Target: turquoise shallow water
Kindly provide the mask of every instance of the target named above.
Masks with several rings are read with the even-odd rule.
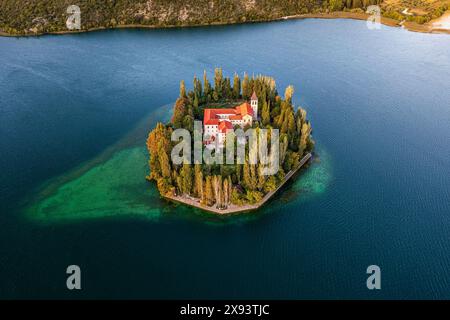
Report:
[[[173,30],[122,30],[75,35],[28,38],[0,38],[0,175],[0,297],[45,298],[51,297],[76,298],[449,298],[450,166],[450,36],[426,35],[385,27],[379,31],[368,31],[364,22],[344,20],[305,20],[261,24]],[[294,101],[306,108],[313,125],[319,156],[316,162],[263,209],[250,215],[227,218],[209,216],[198,211],[161,201],[152,185],[139,178],[146,172],[145,129],[170,114],[163,106],[175,100],[180,79],[187,79],[220,65],[228,75],[236,71],[275,76],[279,89],[291,83],[296,87]],[[83,271],[83,291],[76,294],[65,290],[65,267],[70,264],[79,264]],[[382,291],[374,292],[365,289],[366,269],[369,264],[378,264],[382,271]]]
[[[122,216],[131,217],[139,217],[155,221],[165,218],[165,213],[167,209],[181,218],[188,219],[194,218],[201,223],[221,225],[241,223],[257,219],[264,210],[220,217],[203,211],[169,202],[161,199],[155,184],[144,179],[149,174],[147,150],[144,146],[148,128],[152,128],[157,121],[166,121],[171,109],[170,105],[158,108],[147,116],[141,123],[122,139],[94,158],[61,176],[49,180],[37,189],[33,198],[22,205],[23,209],[29,221],[44,224],[67,223],[78,221]],[[317,193],[324,192],[331,179],[330,162],[324,150],[319,148],[313,161],[291,182],[288,194],[279,193],[281,198],[286,202],[299,198],[305,200]],[[264,211],[271,211],[274,205],[283,201],[277,200]]]

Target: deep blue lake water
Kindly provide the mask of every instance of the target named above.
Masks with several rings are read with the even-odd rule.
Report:
[[[365,22],[345,20],[299,20],[271,23],[202,28],[161,30],[119,30],[72,35],[29,38],[0,38],[0,298],[387,298],[450,298],[450,36],[414,33],[384,26],[381,30],[367,30]],[[179,81],[184,78],[190,84],[194,74],[201,76],[205,68],[212,78],[213,67],[222,67],[228,77],[234,73],[266,74],[275,77],[280,93],[289,83],[295,86],[294,102],[307,109],[320,155],[326,154],[328,182],[320,191],[309,197],[294,192],[295,184],[285,190],[285,199],[278,197],[257,218],[244,223],[210,225],[198,219],[180,219],[172,216],[173,205],[155,222],[132,217],[88,219],[64,223],[37,223],[25,217],[21,206],[48,180],[62,175],[95,157],[125,135],[154,108],[173,102],[177,98]],[[67,291],[65,268],[70,264],[81,265],[83,291]],[[381,267],[382,290],[372,292],[366,288],[366,268],[373,263]]]

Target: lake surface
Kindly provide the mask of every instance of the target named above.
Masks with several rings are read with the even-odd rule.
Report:
[[[294,20],[272,23],[202,28],[161,30],[119,30],[72,35],[29,38],[0,38],[0,298],[395,298],[450,298],[450,36],[412,33],[398,28],[367,29],[365,22],[346,20]],[[201,76],[204,69],[210,73],[219,65],[227,76],[244,72],[274,76],[281,94],[289,83],[295,86],[294,102],[307,109],[317,144],[318,159],[267,206],[255,213],[234,217],[216,217],[160,200],[154,186],[143,179],[147,171],[145,135],[154,123],[168,118],[181,78],[190,83],[194,75]],[[82,290],[76,293],[66,289],[66,266],[77,263],[82,269]],[[381,266],[382,290],[372,292],[366,288],[366,268],[373,264]]]

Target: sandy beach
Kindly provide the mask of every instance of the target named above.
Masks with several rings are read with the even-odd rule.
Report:
[[[450,11],[447,11],[444,15],[439,18],[424,24],[419,24],[414,22],[402,21],[402,22],[392,19],[384,17],[381,17],[381,24],[393,27],[402,27],[408,30],[408,31],[426,33],[443,33],[450,34]],[[365,13],[351,12],[331,12],[333,13],[306,14],[283,17],[282,19],[305,19],[309,18],[330,19],[345,19],[366,20],[369,18],[369,14]]]
[[[446,33],[450,33],[450,11],[445,12],[440,18],[430,21],[431,27],[432,32],[437,32],[442,33],[440,32]]]

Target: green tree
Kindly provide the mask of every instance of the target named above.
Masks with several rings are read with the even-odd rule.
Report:
[[[261,119],[264,126],[265,124],[265,126],[270,124],[270,100],[268,104],[266,100],[265,102],[264,100],[261,115]]]
[[[203,175],[201,167],[201,164],[195,164],[194,169],[194,193],[197,197],[201,198],[201,202],[203,202],[204,193],[203,190]]]
[[[193,183],[192,170],[190,164],[184,163],[180,171],[181,183],[181,192],[188,195],[190,194],[192,189]]]
[[[242,181],[245,188],[250,188],[251,184],[251,180],[250,165],[249,165],[247,160],[246,160],[243,165]]]
[[[224,98],[228,99],[233,98],[233,95],[230,80],[229,78],[225,78],[225,79],[223,87],[223,93],[222,93]]]
[[[302,156],[307,147],[308,140],[310,139],[311,127],[309,123],[307,122],[306,122],[302,124],[301,135],[299,149],[300,156],[301,154]]]
[[[331,11],[338,11],[342,10],[344,6],[343,1],[344,0],[329,0],[329,7]]]
[[[258,181],[257,178],[257,169],[255,164],[250,164],[248,159],[247,158],[243,166],[243,182],[246,189],[252,190],[256,190]]]
[[[247,73],[246,74],[245,72],[244,77],[242,84],[242,95],[244,99],[248,100],[251,94],[250,91],[251,90],[249,82],[249,77]]]
[[[265,182],[264,184],[263,191],[267,193],[276,189],[277,188],[277,184],[276,177],[274,176],[269,176]]]
[[[261,162],[258,167],[258,169],[257,173],[258,177],[257,188],[260,190],[262,190],[264,187],[266,180],[267,177],[266,176],[262,174],[264,166]]]
[[[161,170],[162,177],[166,178],[170,178],[171,176],[171,169],[168,155],[164,147],[164,143],[165,142],[161,141],[158,144],[158,152],[159,166]]]
[[[182,128],[183,128],[191,132],[192,134],[193,130],[194,122],[194,118],[193,116],[188,114],[184,116],[182,124]]]
[[[239,99],[240,97],[240,93],[241,89],[240,84],[240,79],[237,73],[234,74],[233,85],[233,98],[235,99]]]
[[[185,84],[184,80],[181,80],[180,83],[180,96],[178,97],[182,98],[186,98],[186,91]]]
[[[202,97],[203,92],[202,91],[202,85],[200,80],[196,77],[194,77],[194,82],[193,80],[194,86],[194,93],[197,98]]]
[[[221,68],[217,68],[215,69],[214,82],[214,91],[216,95],[214,95],[218,97],[219,100],[222,96],[223,88],[223,79],[222,70]]]
[[[186,114],[185,105],[185,99],[182,98],[178,98],[175,103],[173,115],[171,121],[175,129],[176,128],[182,128],[183,124],[183,121]]]
[[[218,208],[222,208],[223,206],[223,201],[222,182],[222,176],[220,175],[214,175],[212,179],[212,183],[214,192],[214,196],[217,209]]]
[[[162,172],[159,155],[160,151],[159,149],[162,148],[166,154],[170,151],[170,133],[162,123],[157,123],[156,127],[150,133],[148,137],[146,142],[148,151],[150,155],[149,165],[150,167],[150,175],[147,177],[150,179],[154,179],[156,180],[162,176]]]
[[[207,74],[205,69],[203,76],[204,95],[207,97],[210,93],[211,91],[211,87],[207,78]]]
[[[231,177],[229,176],[223,180],[223,205],[227,208],[231,201],[232,190],[232,186]]]
[[[292,98],[294,91],[294,87],[291,85],[289,85],[285,90],[285,101],[290,104],[292,103]]]
[[[215,203],[214,198],[214,193],[212,185],[211,176],[207,176],[206,179],[204,193],[205,191],[205,197],[204,195],[206,205],[211,206]]]

